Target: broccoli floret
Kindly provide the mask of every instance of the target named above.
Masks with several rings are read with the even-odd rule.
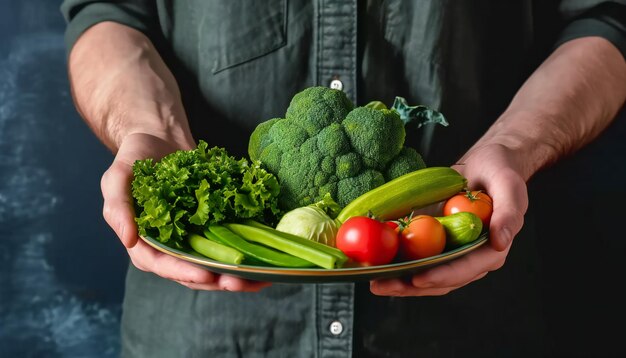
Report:
[[[334,122],[338,123],[342,121],[353,107],[351,102],[342,91],[330,89],[325,87],[310,87],[294,95],[286,112],[286,118],[296,120],[311,136],[315,135],[321,130]]]
[[[344,179],[358,175],[361,171],[362,163],[359,155],[354,152],[351,152],[336,158],[336,172],[339,179]]]
[[[331,123],[330,125],[322,129],[317,135],[318,141],[318,150],[324,154],[333,157],[341,154],[350,152],[351,150],[350,143],[346,136],[346,135],[341,124],[337,123]]]
[[[375,170],[367,170],[355,176],[338,181],[338,191],[337,195],[338,199],[337,203],[343,207],[353,200],[364,193],[377,187],[385,183],[385,180],[382,173]]]
[[[385,172],[385,180],[389,181],[403,175],[416,170],[427,167],[421,155],[414,149],[410,147],[403,147],[399,154],[392,160]]]
[[[403,146],[405,138],[405,133],[404,124],[397,113],[391,110],[379,110],[367,107],[358,107],[351,111],[347,116],[343,122],[343,126],[352,146],[356,152],[362,156],[364,163],[368,166],[381,170],[386,167],[389,161],[399,153]]]
[[[258,159],[270,172],[275,174],[280,183],[279,205],[284,211],[319,202],[328,192],[340,206],[344,206],[360,195],[384,183],[387,178],[419,168],[417,151],[403,150],[405,135],[404,123],[395,110],[385,108],[354,107],[344,92],[324,87],[310,87],[295,95],[283,119],[271,119],[258,125],[250,137],[249,152],[250,159]]]
[[[272,143],[272,136],[267,135],[268,131],[272,128],[274,124],[283,118],[274,118],[263,122],[258,125],[250,137],[248,147],[248,151],[251,160],[258,160],[258,157],[265,147],[271,143]],[[257,157],[252,157],[253,154]]]

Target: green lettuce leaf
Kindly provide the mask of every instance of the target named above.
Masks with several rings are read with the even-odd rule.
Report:
[[[132,196],[135,202],[137,216],[136,221],[141,235],[152,237],[171,246],[179,248],[185,246],[185,238],[190,230],[206,228],[211,224],[218,224],[225,221],[236,221],[242,219],[253,219],[270,225],[276,223],[281,213],[277,201],[280,187],[276,177],[264,169],[259,162],[251,162],[245,158],[238,159],[229,155],[224,148],[217,147],[209,148],[206,142],[200,141],[195,149],[186,151],[180,150],[170,154],[157,161],[150,158],[136,161],[133,166]]]

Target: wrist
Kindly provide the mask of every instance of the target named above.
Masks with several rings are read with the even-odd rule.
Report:
[[[464,158],[479,150],[486,150],[497,147],[499,151],[505,151],[509,160],[509,166],[523,178],[526,182],[539,170],[550,165],[567,153],[567,137],[557,125],[552,124],[561,122],[549,113],[543,113],[518,111],[514,113],[506,112],[495,122],[485,134],[468,152]]]
[[[72,50],[68,63],[73,97],[78,111],[96,135],[111,151],[116,152],[124,138],[133,133],[145,133],[186,146],[192,145],[193,141],[182,104],[180,93],[175,79],[147,37],[138,31],[119,24],[104,22],[92,27],[81,36]]]
[[[118,92],[107,99],[107,103],[101,108],[105,109],[99,114],[102,134],[98,137],[107,139],[107,146],[114,152],[118,149],[123,140],[130,135],[139,133],[148,134],[170,142],[175,143],[182,147],[194,147],[194,142],[182,104],[169,97],[158,97],[144,98]]]

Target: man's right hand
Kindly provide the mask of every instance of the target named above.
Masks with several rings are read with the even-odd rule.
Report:
[[[131,184],[133,176],[132,167],[135,160],[150,158],[159,159],[166,155],[179,149],[193,149],[193,143],[187,143],[176,145],[155,136],[147,134],[131,134],[124,138],[112,164],[104,174],[101,181],[101,188],[104,200],[103,211],[104,218],[123,243],[134,266],[143,271],[152,272],[164,278],[172,280],[190,288],[204,290],[257,291],[269,285],[268,283],[246,280],[226,275],[220,275],[198,267],[188,262],[163,253],[151,247],[139,238],[131,192]]]
[[[179,149],[194,149],[195,143],[191,134],[176,80],[148,38],[138,30],[113,22],[103,22],[93,26],[84,32],[71,50],[68,63],[68,68],[73,97],[77,110],[96,135],[115,155],[114,161],[102,177],[101,186],[104,202],[103,215],[126,248],[133,265],[141,270],[153,273],[194,289],[241,291],[258,291],[269,283],[253,282],[230,276],[217,274],[156,250],[139,238],[135,217],[131,186],[133,176],[132,169],[134,161],[148,158],[159,159],[165,155]]]

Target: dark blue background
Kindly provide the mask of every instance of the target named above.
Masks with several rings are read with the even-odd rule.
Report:
[[[112,158],[78,116],[73,106],[68,86],[63,38],[64,23],[58,8],[60,2],[42,0],[19,2],[0,0],[0,357],[115,357],[118,353],[120,316],[124,274],[128,260],[122,247],[102,218],[99,180]],[[623,156],[626,151],[626,118],[622,114],[600,139],[559,164],[536,175],[530,183],[529,231],[537,233],[530,240],[516,242],[504,268],[487,276],[485,280],[467,292],[478,292],[481,287],[493,287],[493,296],[514,301],[532,297],[532,301],[510,304],[517,310],[506,310],[507,302],[500,302],[494,307],[506,325],[520,336],[535,337],[531,349],[537,356],[558,357],[602,357],[625,356],[626,313],[623,274],[626,270],[626,240],[623,232],[626,173]],[[492,345],[510,345],[502,351],[524,351],[525,341],[491,341]],[[507,289],[506,293],[498,292],[498,286]],[[516,287],[516,278],[525,284]]]
[[[102,198],[99,189],[99,179],[113,157],[97,140],[77,114],[73,106],[68,86],[63,38],[64,22],[59,10],[59,1],[18,1],[0,0],[0,357],[114,357],[118,355],[119,323],[125,269],[128,261],[120,243],[101,217]]]

